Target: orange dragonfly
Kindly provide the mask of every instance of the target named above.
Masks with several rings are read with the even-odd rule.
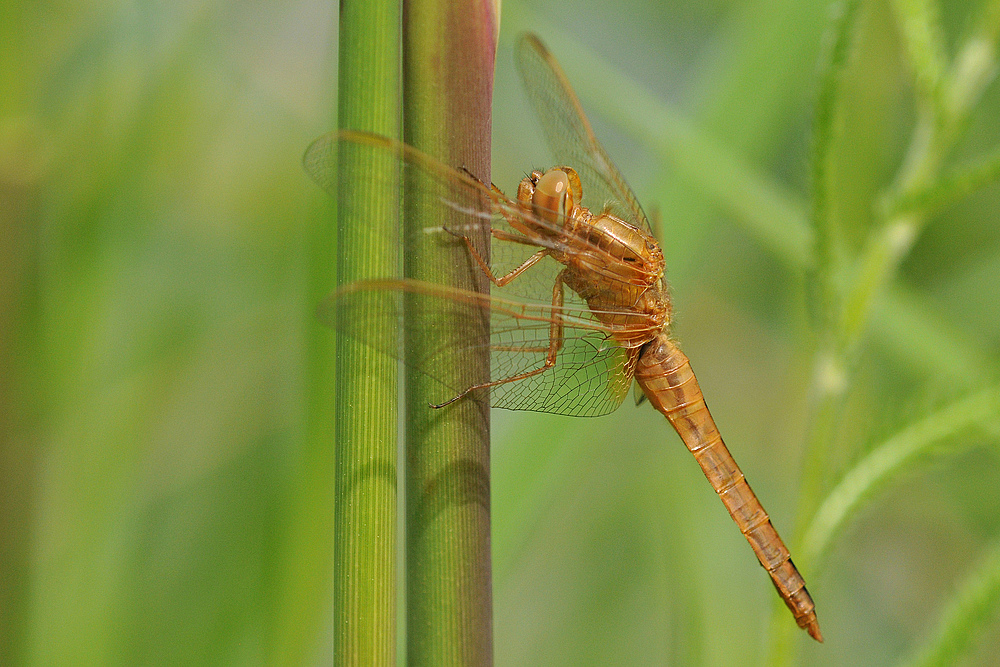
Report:
[[[800,626],[818,641],[822,639],[812,599],[781,538],[723,442],[688,361],[670,337],[671,304],[663,278],[665,259],[636,197],[597,140],[560,66],[536,36],[527,35],[517,43],[516,62],[559,166],[524,177],[514,200],[463,169],[452,168],[412,147],[383,137],[354,131],[333,132],[312,143],[304,159],[306,170],[326,190],[336,193],[335,158],[336,150],[366,150],[399,161],[406,173],[418,174],[422,185],[404,196],[438,210],[445,221],[464,214],[463,222],[419,230],[441,244],[464,247],[469,266],[492,283],[490,295],[412,279],[364,280],[341,287],[321,305],[321,318],[347,334],[399,357],[394,330],[418,331],[427,313],[444,308],[462,308],[473,325],[435,333],[433,345],[406,352],[407,364],[434,378],[444,358],[458,350],[482,352],[490,358],[490,380],[473,386],[445,388],[441,408],[470,394],[489,390],[492,406],[582,416],[604,415],[618,408],[635,379],[637,403],[644,397],[666,417],[694,456]],[[584,191],[589,201],[593,209],[583,206]]]

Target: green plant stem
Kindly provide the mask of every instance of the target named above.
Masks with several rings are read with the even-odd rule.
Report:
[[[831,330],[837,307],[835,275],[840,271],[840,240],[830,204],[834,188],[830,169],[834,154],[838,112],[837,105],[843,74],[847,64],[853,27],[859,4],[858,0],[852,0],[837,4],[839,13],[835,18],[829,34],[833,36],[823,57],[825,65],[821,74],[813,126],[811,168],[812,193],[810,214],[814,236],[814,245],[811,260],[807,265],[812,279],[806,282],[815,287],[809,294],[814,323],[820,330]]]
[[[846,377],[856,358],[860,344],[867,332],[874,304],[884,295],[900,264],[921,232],[928,218],[926,211],[911,207],[904,210],[896,201],[913,201],[940,179],[941,164],[958,136],[972,105],[979,97],[968,91],[977,90],[981,93],[982,65],[958,68],[953,77],[943,79],[936,13],[932,4],[921,1],[901,1],[896,3],[918,85],[924,96],[907,155],[887,198],[890,204],[881,208],[880,223],[872,233],[857,262],[855,272],[841,300],[840,318],[833,331],[823,332],[829,346],[817,354],[817,368],[831,369],[825,376]],[[827,437],[814,440],[821,445],[809,454],[813,460],[806,470],[806,476],[819,475],[825,466],[825,454],[833,431],[827,431]],[[957,189],[988,181],[991,166],[987,163],[980,171],[955,181],[953,187]],[[947,105],[941,103],[942,87],[964,91],[957,102]],[[802,498],[801,505],[808,513],[815,507],[817,496],[809,494]],[[817,373],[821,407],[827,399],[822,397],[826,392],[821,373]],[[949,194],[937,190],[937,197],[946,198]],[[834,386],[846,387],[846,381]],[[818,488],[807,482],[807,487]]]
[[[489,479],[489,399],[482,393],[465,397],[437,411],[427,406],[441,395],[435,391],[440,386],[420,374],[408,373],[406,384],[406,494],[407,662],[415,665],[491,664],[493,659]],[[488,4],[413,0],[404,6],[404,141],[456,167],[462,166],[489,183],[492,88],[498,16]],[[405,250],[404,272],[408,277],[470,289],[489,290],[484,275],[473,273],[464,244],[441,244],[418,230],[448,223],[457,214],[416,193],[430,192],[434,184],[412,172],[404,177],[406,238],[414,240]],[[484,324],[456,305],[429,316],[406,342],[407,357],[441,341],[436,331]],[[488,380],[489,357],[456,353],[434,372],[451,387],[466,387]],[[420,295],[409,295],[403,310],[415,312]]]
[[[396,641],[397,405],[396,361],[343,335],[336,336],[335,446],[336,454],[334,521],[334,653],[337,664],[395,665]],[[398,3],[392,0],[371,3],[345,1],[341,5],[339,75],[339,127],[362,129],[393,137],[399,134],[399,78]],[[337,283],[341,285],[363,278],[379,277],[395,273],[398,262],[398,162],[390,156],[343,145],[338,156]]]
[[[869,324],[874,303],[886,293],[902,259],[906,256],[924,226],[927,216],[923,211],[911,210],[882,218],[882,224],[871,234],[858,262],[853,279],[841,301],[839,321],[832,322],[835,328],[821,332],[821,340],[825,341],[816,356],[814,381],[813,385],[817,401],[804,472],[803,492],[800,496],[800,521],[811,514],[818,500],[828,452],[834,433],[833,429],[843,394],[848,384],[847,378]],[[910,150],[892,191],[903,193],[899,197],[912,198],[911,192],[924,189],[936,178],[949,140],[953,138],[953,125],[957,120],[946,123],[923,114],[915,129]],[[826,278],[833,281],[832,272]]]
[[[944,42],[936,0],[893,0],[893,6],[905,48],[911,64],[918,93],[923,98],[933,105],[941,104],[941,93],[947,68]]]

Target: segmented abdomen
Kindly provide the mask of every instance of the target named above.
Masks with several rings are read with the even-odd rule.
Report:
[[[666,416],[694,457],[769,574],[778,592],[793,614],[799,626],[807,630],[813,638],[822,641],[813,602],[798,571],[790,559],[790,554],[724,443],[708,409],[696,378],[685,355],[676,347],[664,332],[642,349],[635,373],[635,378],[654,407]]]

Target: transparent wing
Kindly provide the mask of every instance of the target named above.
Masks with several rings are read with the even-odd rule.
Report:
[[[559,64],[537,37],[531,33],[521,36],[516,46],[515,59],[530,100],[540,120],[550,148],[558,163],[576,168],[583,184],[583,204],[596,211],[606,207],[613,213],[647,232],[652,233],[648,220],[633,192],[596,138],[579,101]]]
[[[587,309],[530,305],[426,282],[407,279],[355,281],[330,295],[319,307],[320,319],[343,333],[394,356],[440,383],[438,402],[446,402],[467,388],[450,384],[442,369],[471,353],[489,353],[491,379],[503,379],[544,365],[549,344],[550,322],[557,317],[565,322],[561,348],[555,367],[537,375],[490,388],[492,407],[580,416],[600,416],[616,409],[629,391],[638,350],[619,347]],[[443,311],[457,308],[470,316],[453,325],[426,331],[425,324],[439,321]],[[424,345],[402,349],[411,333],[418,334]],[[489,335],[478,325],[476,313],[489,318]]]
[[[494,287],[489,295],[399,277],[391,270],[384,280],[358,281],[338,289],[320,307],[320,319],[344,334],[404,360],[411,367],[441,382],[441,403],[468,389],[447,384],[441,369],[470,352],[489,352],[491,380],[502,380],[543,366],[549,351],[553,321],[562,325],[555,367],[530,377],[491,388],[491,403],[496,407],[583,416],[605,415],[618,407],[629,389],[637,350],[616,345],[607,327],[577,294],[565,287],[562,305],[553,305],[553,288],[562,265],[547,255],[505,286]],[[403,196],[430,206],[448,223],[411,232],[403,244],[432,242],[459,249],[472,271],[480,271],[460,236],[469,232],[497,230],[523,238],[508,222],[514,217],[529,218],[534,225],[560,230],[497,190],[482,183],[463,170],[452,168],[413,148],[385,138],[358,132],[339,132],[320,138],[308,149],[304,161],[307,171],[323,187],[335,194],[334,159],[338,145],[395,155],[404,170],[403,183],[420,183],[421,190],[406,189]],[[540,251],[566,251],[542,237],[528,243],[492,238],[492,242],[475,247],[496,275],[503,275]],[[423,345],[403,352],[400,341],[424,340]],[[447,310],[453,324],[447,328],[435,324]],[[404,178],[407,170],[419,172],[421,179]],[[366,224],[365,220],[341,220],[339,224]],[[599,253],[603,250],[593,246],[586,251]],[[455,212],[466,214],[456,223]],[[629,304],[622,304],[622,313],[629,312]]]

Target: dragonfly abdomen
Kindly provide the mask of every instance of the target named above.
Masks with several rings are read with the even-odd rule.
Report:
[[[726,446],[713,420],[687,357],[675,346],[666,333],[662,333],[642,350],[635,372],[635,378],[653,406],[666,416],[696,460],[771,578],[779,594],[793,614],[799,626],[807,630],[813,638],[822,641],[813,603],[803,579],[791,560],[789,552]]]

